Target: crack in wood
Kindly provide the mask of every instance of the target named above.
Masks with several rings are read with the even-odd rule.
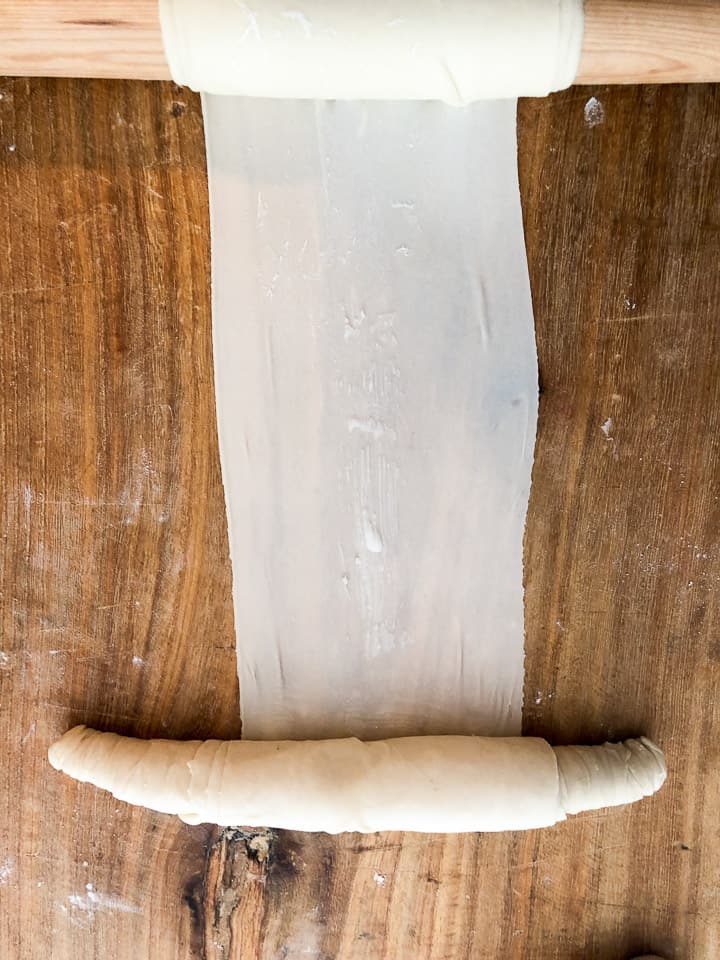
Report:
[[[236,942],[247,921],[247,915],[263,916],[263,891],[276,834],[267,829],[247,830],[231,827],[225,829],[209,844],[203,874],[197,883],[188,885],[185,901],[190,910],[192,926],[195,932],[194,949],[200,960],[224,960],[232,956],[239,956],[243,945]],[[242,928],[238,921],[241,904],[244,921]],[[258,903],[252,903],[254,890]]]
[[[304,932],[317,946],[319,958],[333,956],[324,951],[330,911],[334,903],[336,916],[345,916],[334,892],[338,868],[336,839],[320,836],[309,839],[287,831],[275,832],[265,829],[227,828],[212,835],[207,845],[204,865],[200,873],[188,881],[184,901],[190,912],[192,955],[200,960],[228,960],[255,956],[263,944],[270,942],[280,958],[298,942],[298,905],[303,902]]]

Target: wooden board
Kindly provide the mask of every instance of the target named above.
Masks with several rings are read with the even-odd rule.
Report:
[[[47,745],[78,720],[139,735],[237,736],[238,716],[228,560],[214,421],[210,336],[207,202],[201,118],[197,98],[168,84],[0,81],[0,443],[1,450],[0,725],[6,760],[0,769],[0,957],[37,958],[338,960],[528,958],[532,960],[619,960],[650,949],[670,957],[712,957],[720,941],[719,761],[720,597],[720,92],[711,88],[630,89],[574,91],[520,106],[520,165],[543,390],[536,466],[526,541],[526,730],[563,742],[649,732],[667,749],[671,778],[659,797],[629,809],[586,814],[546,832],[464,837],[255,835],[193,827],[135,809],[57,775],[45,762]]]

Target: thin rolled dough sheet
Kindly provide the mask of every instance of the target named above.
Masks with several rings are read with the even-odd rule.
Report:
[[[219,436],[230,532],[243,736],[252,740],[357,736],[365,740],[418,733],[513,735],[520,732],[523,682],[522,544],[537,418],[536,354],[517,177],[514,101],[478,103],[460,110],[437,103],[290,102],[206,96],[204,102],[211,203],[214,343]]]

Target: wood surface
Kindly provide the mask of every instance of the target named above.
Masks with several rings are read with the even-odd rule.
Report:
[[[134,79],[171,79],[163,47],[157,0],[0,0],[0,73],[12,76],[32,76]]]
[[[720,80],[720,0],[585,0],[585,17],[583,47],[576,80],[578,84],[684,83]]]
[[[0,0],[0,74],[31,76],[168,79],[170,75],[163,48],[157,0]],[[720,81],[720,0],[585,0],[585,25],[582,54],[577,77],[577,83],[663,83]]]
[[[720,90],[698,87],[603,89],[577,90],[519,106],[520,166],[542,385],[538,446],[526,539],[526,730],[565,743],[648,733],[667,750],[670,779],[658,796],[629,808],[586,814],[542,832],[452,837],[273,834],[187,827],[170,817],[134,809],[57,774],[46,762],[47,745],[76,721],[139,735],[228,737],[239,733],[228,557],[214,423],[211,361],[207,198],[199,102],[169,84],[0,81],[0,437],[1,573],[0,735],[6,747],[0,774],[0,956],[13,960],[100,958],[170,960],[397,960],[621,960],[649,950],[668,958],[714,958],[720,941],[720,744],[718,599],[720,588]]]

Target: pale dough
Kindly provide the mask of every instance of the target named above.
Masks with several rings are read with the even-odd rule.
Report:
[[[207,96],[204,101],[211,216],[214,366],[220,451],[229,527],[243,736],[250,740],[380,738],[434,734],[518,735],[521,730],[523,663],[522,546],[537,422],[537,361],[517,175],[514,101],[480,102],[460,111],[440,103],[318,103]]]
[[[386,0],[368,3],[356,0],[267,0],[159,0],[165,52],[175,81],[205,92],[248,96],[311,99],[398,99],[439,100],[462,105],[477,100],[543,95],[570,85],[576,76],[583,36],[583,0]]]
[[[316,741],[194,741],[138,740],[77,726],[49,749],[50,764],[75,778],[111,791],[117,799],[178,815],[188,823],[261,826],[333,833],[391,830],[437,832],[501,831],[544,827],[565,819],[567,813],[632,802],[655,792],[666,778],[662,752],[646,738],[596,747],[554,747],[537,738],[413,737],[371,742],[349,739]]]

